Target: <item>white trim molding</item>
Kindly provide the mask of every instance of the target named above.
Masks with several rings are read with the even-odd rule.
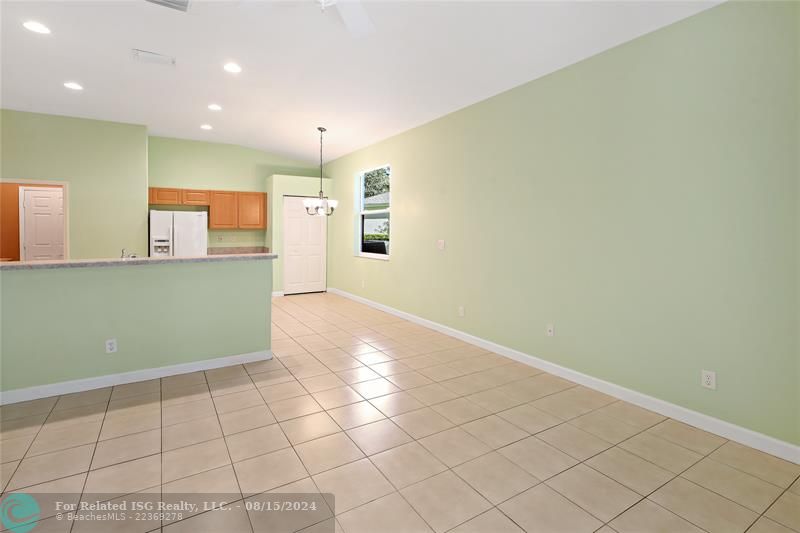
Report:
[[[356,254],[356,257],[371,259],[389,261],[391,257],[387,254],[380,254],[364,252],[360,252]]]
[[[204,370],[208,370],[237,364],[241,364],[272,359],[272,354],[271,350],[260,351],[167,366],[145,369],[49,384],[0,392],[0,405],[12,404],[19,402],[113,386]]]
[[[279,297],[284,296],[284,291],[273,291],[272,293],[272,297]]]
[[[781,440],[687,408],[591,376],[470,334],[414,315],[336,288],[328,288],[329,293],[336,294],[410,321],[423,326],[547,372],[663,415],[792,462],[800,464],[800,446]]]

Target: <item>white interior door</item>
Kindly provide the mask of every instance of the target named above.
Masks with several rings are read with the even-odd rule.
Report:
[[[284,294],[291,294],[326,291],[326,253],[327,217],[309,216],[303,205],[303,198],[286,196],[283,201],[283,255],[283,276]]]
[[[21,237],[21,259],[27,261],[64,259],[64,221],[63,188],[47,188],[21,187],[21,221],[20,227]]]

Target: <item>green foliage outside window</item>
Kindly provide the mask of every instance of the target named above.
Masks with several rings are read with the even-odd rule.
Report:
[[[373,170],[364,173],[364,197],[367,198],[375,196],[384,193],[389,192],[389,181],[390,171],[389,167],[384,167]]]

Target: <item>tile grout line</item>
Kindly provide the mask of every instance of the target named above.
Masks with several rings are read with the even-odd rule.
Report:
[[[26,448],[26,450],[20,458],[18,463],[15,467],[14,470],[8,478],[8,482],[4,485],[0,494],[3,494],[7,489],[23,462],[27,458],[27,454],[46,424],[48,419],[53,413],[58,402],[62,396],[58,396],[51,407],[31,441]],[[35,414],[30,416],[36,416]],[[24,418],[23,416],[18,418]]]
[[[492,509],[498,509],[496,510],[504,515],[502,516],[506,516],[499,507],[499,505],[505,502],[500,502],[500,504],[495,504],[485,498],[486,497],[476,489],[460,476],[458,474],[454,469],[454,468],[443,462],[439,458],[434,455],[432,455],[437,461],[445,467],[445,470],[442,471],[422,479],[416,481],[407,487],[402,488],[407,488],[418,484],[437,476],[446,472],[450,472],[453,475],[458,479],[461,480],[474,491],[476,494],[490,505],[489,509],[488,509],[482,513],[477,514],[479,515],[472,516],[448,529],[447,531],[454,529],[478,516],[479,516]],[[437,432],[431,433],[430,435],[426,435],[418,439],[418,438],[411,436],[412,440],[411,442],[417,443],[419,445],[429,453],[431,453],[419,440],[453,429],[458,428],[464,429],[462,427],[464,424],[456,424],[451,420],[446,417],[443,417],[449,422],[454,424],[454,426]],[[402,492],[400,488],[397,487],[394,483],[387,479],[390,485],[395,488],[395,492],[406,502],[415,514],[433,530],[434,529],[417,511],[405,497]],[[467,463],[475,460],[481,457],[483,457],[492,453],[496,453],[497,451],[496,449],[492,448],[490,451],[473,458],[460,464],[454,466],[460,466]],[[527,434],[526,436],[522,438],[505,445],[507,446],[528,438],[535,435],[522,428],[518,428]],[[378,466],[372,461],[372,456],[366,455],[367,459],[371,460],[369,461],[386,480],[385,476]],[[497,413],[490,412],[488,415],[469,421],[465,422],[465,423],[473,422],[480,419],[487,418],[491,416],[497,416]],[[455,398],[453,400],[463,398],[468,400],[466,401],[471,401],[465,397],[469,395],[469,394],[465,395],[459,395]],[[437,405],[445,402],[440,402],[437,404],[433,404],[427,405],[423,408],[417,409],[420,410],[426,408],[430,409],[432,405]],[[366,502],[359,506],[347,511],[348,512],[363,506],[363,505],[367,505],[372,502]],[[574,387],[569,387],[569,388],[558,391],[550,394],[556,394],[572,388]],[[542,484],[544,484],[546,480],[540,480],[535,486]],[[396,424],[392,418],[387,416],[385,419],[389,420]],[[433,379],[433,383],[440,384],[442,382]],[[405,443],[390,449],[394,449],[398,447],[410,443]],[[569,422],[566,420],[557,425],[561,425]],[[531,401],[535,401],[544,397],[548,396],[550,395],[546,395]],[[372,455],[377,455],[378,453],[382,453],[389,450],[384,450]],[[503,501],[507,501],[512,498],[517,496],[517,494]],[[525,402],[519,405],[525,405],[531,402]],[[508,517],[510,520],[516,524],[511,517]],[[528,378],[522,378],[516,381],[520,381]],[[399,413],[394,416],[398,416],[405,413]],[[442,365],[446,365],[448,363],[442,363]],[[407,392],[404,388],[402,392]],[[416,410],[407,411],[407,412],[412,412]],[[442,417],[441,413],[436,412]],[[385,379],[386,379],[386,376],[381,376]],[[371,404],[368,398],[367,402]],[[482,371],[477,371],[473,373],[481,372]],[[510,423],[514,425],[512,422],[506,421]],[[529,487],[527,490],[534,487]],[[364,365],[368,367],[371,365]],[[381,498],[376,499],[371,501],[374,501]],[[458,378],[463,376],[457,376]],[[481,390],[476,392],[482,392]],[[534,475],[534,479],[537,479]],[[439,366],[437,365],[431,365],[434,366]],[[491,389],[485,389],[488,390],[493,390]],[[385,497],[384,495],[380,498]],[[470,375],[469,373],[465,375]],[[492,388],[497,388],[496,386]],[[519,427],[515,425],[514,427]],[[360,425],[356,427],[361,427]],[[546,429],[551,429],[550,427]],[[577,464],[582,464],[581,462]],[[430,379],[428,376],[424,376],[427,377]],[[450,400],[446,400],[447,401],[452,401]],[[399,428],[402,430],[402,427]],[[510,383],[515,381],[511,381]],[[532,376],[527,376],[530,377]],[[455,391],[450,391],[453,392]],[[613,403],[615,402],[610,402]],[[381,413],[384,414],[386,413]],[[542,430],[545,431],[547,430]],[[337,468],[339,467],[334,467]],[[526,491],[521,491],[524,492]],[[363,450],[362,451],[363,454]]]
[[[686,471],[704,459],[707,455],[702,457],[690,465],[680,473],[675,473],[660,466],[632,452],[630,452],[624,448],[620,448],[624,451],[627,451],[640,459],[669,472],[673,475],[671,478],[654,489],[647,494],[642,496],[640,493],[630,488],[601,471],[594,468],[585,462],[607,451],[605,450],[588,458],[580,463],[578,464],[585,464],[586,467],[632,491],[639,496],[641,496],[635,503],[629,506],[607,521],[602,521],[606,525],[610,527],[610,523],[615,520],[630,509],[645,500],[647,500],[654,504],[688,522],[704,531],[707,531],[698,525],[693,523],[687,519],[660,505],[656,502],[649,499],[650,496],[679,477]],[[646,428],[636,434],[631,436],[616,444],[612,447],[616,447],[620,444],[637,436],[645,433],[650,429],[666,421],[671,419],[665,416],[665,420],[661,421]],[[569,498],[556,489],[552,487],[551,488],[569,500]],[[572,502],[582,509],[576,502]],[[726,443],[722,443],[720,446],[724,445]],[[590,512],[588,510],[584,509],[586,512]],[[575,465],[569,469],[574,468]],[[718,446],[715,450],[719,448]]]
[[[492,508],[496,509],[500,512],[502,513],[502,510],[499,509],[498,506],[489,501],[478,491],[473,487],[465,480],[462,479],[454,469],[447,464],[446,463],[442,463],[440,459],[433,456],[434,457],[435,457],[437,461],[445,467],[445,470],[424,478],[416,481],[410,485],[408,486],[413,486],[420,483],[446,472],[449,472],[456,477],[456,478],[461,480],[467,484],[472,490],[476,492],[476,494],[490,505],[490,508],[486,510],[492,509]],[[372,459],[372,456],[364,454],[365,456],[370,462],[373,466],[392,487],[394,487],[395,491],[409,506],[414,512],[417,516],[418,516],[432,529],[434,529],[416,510],[411,504],[405,497],[402,492],[400,488],[397,487],[392,481],[385,478],[385,475],[378,466],[379,465],[376,465]],[[463,432],[463,428],[462,427],[464,424],[456,424],[451,420],[446,417],[443,418],[447,419],[449,423],[454,424],[454,426],[425,436],[418,438],[411,436],[412,440],[411,442],[417,443],[419,445],[429,453],[432,453],[419,441],[424,438],[425,438],[456,428],[461,428]],[[465,464],[468,462],[472,461],[489,454],[494,453],[498,450],[492,448],[488,453],[482,454],[467,461],[455,466],[460,466],[461,464]],[[518,428],[521,429],[525,434],[526,432],[526,436],[522,438],[507,444],[505,445],[507,446],[528,438],[529,437],[534,435],[527,431],[522,428]],[[497,413],[490,412],[486,416],[480,417],[476,419],[469,421],[465,422],[465,424],[471,422],[473,422],[480,419],[487,418],[491,416],[497,416]],[[364,502],[364,503],[352,509],[347,511],[348,512],[352,510],[356,509],[364,505],[367,505],[373,501],[375,501],[378,499],[385,497],[386,496],[382,496],[379,498],[377,498],[368,502]],[[470,394],[464,395],[462,394],[452,399],[459,399],[463,398],[468,400],[466,401],[471,401],[465,397],[469,395]],[[382,411],[382,415],[383,413],[385,417],[385,420],[389,420],[396,424],[397,425],[392,418],[392,417],[387,416]],[[454,528],[474,518],[476,516],[472,516],[463,522],[460,523],[455,525]],[[560,390],[550,394],[550,395],[565,391],[575,387],[568,387],[568,388]],[[439,405],[437,404],[431,404],[417,410],[421,410],[427,408],[431,409],[431,405]],[[540,480],[535,486],[540,484],[545,483],[545,480]],[[568,423],[568,420],[564,420],[566,421],[562,421],[562,423],[557,425],[561,425],[565,423]],[[372,455],[378,455],[376,454],[378,453],[382,453],[389,450],[384,450]],[[367,402],[374,406],[371,402],[370,399],[366,399]],[[469,375],[482,371],[477,371],[470,374],[466,374],[464,375]],[[536,398],[536,400],[540,399],[549,395],[546,395],[539,398]],[[402,414],[405,414],[405,412],[403,413],[399,413],[394,416],[398,416]],[[344,465],[340,465],[336,467],[333,467],[331,470],[339,467]],[[440,381],[433,380],[435,381],[432,382],[436,383],[440,383]],[[344,464],[350,464],[356,461],[352,461]],[[527,377],[526,378],[522,378],[517,381],[521,381],[523,379],[527,379]],[[405,443],[398,446],[397,447],[404,445],[410,443]],[[407,412],[411,412],[416,411],[416,410],[413,410],[409,411],[405,411]],[[387,376],[382,376],[383,379],[386,379]],[[359,448],[363,454],[364,452],[359,446]],[[442,365],[446,365],[448,363],[442,363]],[[456,379],[459,377],[464,377],[462,376],[458,376],[454,379]],[[444,416],[440,413],[436,412],[441,416]],[[404,392],[406,392],[406,390],[400,389]],[[475,515],[478,516],[484,513],[479,513],[479,515]],[[366,365],[364,366],[370,367],[370,365]],[[511,381],[507,383],[511,383],[515,381]],[[524,404],[520,404],[520,405],[524,405],[527,403],[522,403]],[[539,479],[535,477],[534,475],[534,479]],[[649,428],[644,428],[646,429],[642,431],[644,431]],[[395,449],[396,447],[392,448],[389,449]],[[434,366],[439,366],[437,365],[431,365]],[[515,494],[512,498],[516,496]],[[533,376],[528,376],[528,377],[532,377]],[[492,390],[490,389],[485,389],[488,390]],[[387,396],[388,395],[384,395],[382,396]],[[445,403],[443,402],[438,402],[441,403]],[[360,426],[355,426],[358,427],[362,427]],[[358,447],[358,444],[355,445]],[[362,364],[364,364],[361,360]],[[380,364],[382,363],[378,363],[376,364]],[[487,370],[489,369],[485,369],[483,370]],[[450,392],[454,392],[456,391],[452,391]],[[482,391],[478,391],[476,392],[480,392]],[[449,401],[451,400],[447,400],[445,401]],[[611,402],[609,403],[613,403],[615,402]],[[369,424],[365,424],[363,425],[367,425]],[[402,430],[402,426],[400,429]],[[355,428],[351,428],[349,429],[353,429]],[[577,464],[581,464],[583,463],[579,463]],[[402,488],[406,488],[408,487],[404,487]],[[394,393],[389,393],[392,394]],[[514,426],[517,427],[519,426]]]
[[[79,503],[82,501],[91,471],[91,467],[98,444],[100,441],[100,437],[108,411],[108,407],[111,402],[111,398],[113,394],[113,386],[110,387],[108,399],[106,403],[106,407],[96,439],[87,468],[86,474],[79,499]],[[69,531],[71,533],[74,528],[76,522],[73,518]]]
[[[164,498],[164,430],[164,397],[163,382],[160,377],[158,381],[159,385],[159,419],[160,423],[159,428],[159,444],[160,466],[160,485],[159,487],[162,503]],[[164,526],[163,514],[160,518],[160,529],[163,530]]]
[[[326,506],[331,513],[331,517],[335,522],[336,516],[335,509],[330,509],[330,503],[321,495],[323,494],[320,489],[313,477],[308,468],[303,461],[302,457],[298,454],[296,449],[294,445],[288,437],[285,432],[283,426],[281,426],[271,408],[261,394],[260,389],[256,388],[259,392],[259,395],[262,396],[262,401],[264,401],[266,407],[276,421],[275,423],[279,428],[284,437],[289,444],[289,446],[305,470],[308,475],[308,478],[316,488]],[[325,521],[327,518],[321,521],[314,524],[307,526],[310,527]],[[304,385],[298,381],[301,387],[308,392]],[[263,492],[265,493],[280,487],[276,487]],[[301,480],[297,480],[286,484],[287,485]],[[255,386],[255,383],[252,379],[252,375],[250,377]],[[278,359],[278,363],[283,364]],[[335,499],[334,501],[334,508],[335,506]]]
[[[800,475],[798,475],[779,495],[776,499],[772,502],[760,513],[756,519],[745,531],[746,533],[759,521],[763,518],[776,522],[783,526],[784,524],[765,515],[786,493],[790,491],[791,487],[800,480]],[[789,526],[784,526],[790,529]]]
[[[703,456],[703,457],[686,468],[674,477],[668,482],[663,484],[657,489],[651,492],[647,497],[649,501],[671,512],[671,510],[664,507],[657,502],[649,499],[650,494],[651,495],[668,483],[679,477],[687,482],[716,495],[741,508],[757,515],[756,519],[747,527],[745,531],[749,530],[778,500],[786,492],[791,488],[792,484],[785,488],[780,487],[758,477],[738,469],[726,463],[716,460],[712,457],[713,453],[732,441],[726,439],[724,442]],[[709,460],[717,462],[736,471],[777,488],[782,489],[781,493],[760,513],[720,493],[715,490],[704,486],[690,479],[682,476],[689,470],[704,460]],[[681,516],[685,520],[692,523],[689,519]],[[692,524],[704,530],[700,525]],[[795,480],[800,479],[798,475]],[[677,513],[672,512],[678,516]]]
[[[574,388],[575,387],[568,387],[568,388],[557,391],[541,397],[535,399],[530,402],[527,402],[519,405],[526,405],[533,402],[545,397],[554,395],[564,391],[567,390]],[[447,428],[447,429],[436,432],[429,435],[425,435],[424,437],[421,438],[426,438],[433,435],[456,428],[459,428],[464,425],[462,424],[460,425],[455,425],[451,428]],[[571,419],[563,420],[561,423],[546,429],[538,433],[552,429],[552,427],[557,427],[568,423],[572,420],[573,420],[578,417],[574,417]],[[446,471],[450,471],[456,476],[460,479],[462,479],[460,475],[459,477],[458,474],[454,471],[452,467],[451,467],[446,464],[443,465],[448,469],[444,471]],[[473,458],[465,462],[469,462],[484,456],[497,451],[493,449],[491,450],[485,454],[483,454],[474,458]],[[438,475],[444,472],[443,470],[443,472],[438,473],[420,480],[411,485],[414,485],[418,483],[420,483]],[[464,423],[474,422],[473,421],[481,419],[490,417],[491,416],[495,416],[498,414],[496,413],[489,413],[489,414],[483,417],[478,417],[480,418],[470,421]],[[563,471],[553,476],[551,476],[551,478],[547,478],[544,480],[540,480],[540,482],[536,485],[541,484],[546,484],[546,481],[556,476],[557,475],[559,475],[564,472]],[[534,436],[536,434],[529,434],[529,435],[523,438],[518,440],[511,443],[508,443],[507,446],[513,444],[514,442],[518,442],[527,438],[530,436]],[[653,426],[649,426],[640,431],[637,435],[646,431],[652,427],[662,422],[658,422],[657,424],[653,424]],[[390,481],[389,481],[391,485],[395,487],[396,491],[402,496],[402,494],[398,488]],[[465,397],[468,395],[460,395],[462,396],[458,396],[455,398],[453,399],[458,399],[463,398],[467,399],[468,402],[469,400],[469,399]],[[581,461],[564,471],[569,470],[573,468],[579,464],[583,464],[583,461]],[[605,406],[601,406],[586,413],[583,414],[588,414],[591,412],[593,412]],[[599,453],[597,454],[602,453],[608,449],[615,446],[613,443],[608,443],[613,445],[611,446],[605,450],[598,452]],[[422,443],[418,442],[422,439],[417,439],[413,437],[411,438],[415,440],[412,442]],[[475,490],[466,480],[462,480],[468,485]],[[485,498],[480,492],[476,491],[481,497],[485,499]],[[564,495],[560,493],[558,494],[560,494],[568,500],[571,501],[571,500]],[[598,472],[599,474],[605,476],[603,477],[608,477],[606,476],[602,472]],[[589,511],[587,511],[578,505],[578,509],[579,508],[587,512]],[[605,405],[609,405],[617,402],[613,401],[608,404]],[[637,503],[643,499],[645,498],[643,497],[638,500],[637,499]],[[551,490],[556,490],[554,489],[548,485],[547,485]],[[439,381],[433,381],[436,383],[442,383]],[[405,413],[399,413],[399,414],[395,416],[398,416]],[[422,445],[424,449],[428,450],[427,449],[424,445]],[[493,507],[497,508],[498,506],[497,505],[493,505]],[[388,417],[386,418],[391,420],[392,417]],[[451,423],[453,423],[452,420],[447,420]],[[522,428],[519,429],[523,429],[526,433],[530,433],[528,432]],[[615,480],[611,480],[614,481],[616,483],[620,483]],[[500,511],[502,514],[502,509],[501,511],[498,507],[498,511]],[[368,459],[369,457],[371,461],[371,456],[367,456]],[[595,516],[590,514],[592,513],[587,513],[591,516]],[[373,464],[377,469],[377,465],[374,465],[374,462]],[[576,505],[577,505],[575,502],[571,502]],[[364,365],[368,367],[371,365]],[[528,379],[526,378],[522,378],[520,381],[523,379]],[[430,406],[425,406],[428,408],[430,408]],[[414,410],[410,411],[407,412],[413,412]],[[585,459],[587,460],[591,458],[592,457]],[[493,390],[491,389],[485,389],[488,390]],[[434,405],[439,405],[437,404],[431,404]],[[422,408],[418,410],[425,409],[423,408]],[[591,469],[594,471],[597,471],[593,469]],[[513,496],[512,497],[512,498],[516,496],[517,495]],[[577,415],[580,416],[584,416],[582,415]],[[457,527],[458,527],[458,525],[454,526]],[[495,387],[493,388],[497,388],[499,387]],[[369,402],[369,398],[367,401]],[[443,403],[445,402],[441,402],[439,403]],[[513,425],[513,421],[511,424]],[[345,464],[349,464],[351,463],[347,463]],[[455,466],[459,466],[461,465],[457,465]],[[445,364],[446,366],[446,363],[442,363]],[[378,470],[380,471],[379,467]],[[529,489],[526,490],[530,490],[530,487]],[[487,502],[490,503],[491,505],[491,502]],[[440,415],[442,414],[440,413],[439,413]],[[674,479],[674,478],[675,477],[671,478]],[[636,492],[634,491],[633,491],[634,493]],[[603,522],[602,519],[601,522]],[[476,371],[479,372],[481,371]],[[477,391],[480,392],[482,391]],[[451,400],[446,400],[449,401]],[[519,426],[514,426],[517,427]],[[363,449],[362,452],[363,454]],[[461,463],[464,464],[466,463]],[[505,502],[500,502],[503,503]]]
[[[419,439],[410,435],[409,436],[412,440],[394,447],[389,448],[376,453],[372,455],[368,455],[364,453],[364,450],[359,447],[357,443],[355,444],[361,451],[370,462],[372,465],[390,485],[395,489],[395,493],[405,501],[414,514],[420,518],[431,530],[436,531],[431,525],[425,518],[421,516],[411,503],[410,503],[402,492],[402,489],[412,486],[416,485],[446,472],[449,472],[453,475],[457,477],[457,479],[462,479],[448,464],[444,463],[438,458],[432,454],[432,458],[433,457],[441,464],[445,467],[445,470],[424,478],[416,481],[407,487],[399,488],[395,483],[388,479],[382,471],[378,466],[372,459],[373,456],[399,447],[413,442],[420,446],[428,452],[426,453],[431,453],[420,441],[421,439],[429,437],[433,435],[441,433],[456,428],[460,428],[462,425],[455,424],[450,420],[444,417],[449,422],[454,424],[454,426],[443,430],[426,435],[420,438]],[[470,488],[476,492],[476,494],[490,505],[490,508],[483,512],[487,512],[492,509],[496,509],[502,513],[493,503],[489,501],[478,491],[467,482],[463,480]],[[390,495],[385,495],[378,498],[365,502],[360,505],[353,508],[345,512],[349,512],[369,504],[382,498],[389,496]],[[393,417],[386,416],[386,413],[380,412],[386,417],[382,420],[388,420],[392,422],[395,426],[400,428],[403,432],[407,434],[408,433],[391,418]],[[479,513],[478,515],[472,516],[463,522],[457,524],[447,530],[449,531],[470,520],[471,520],[477,516],[479,516],[484,513]],[[490,451],[475,458],[470,459],[470,461],[474,460],[490,453],[496,452],[496,450],[492,449]],[[421,410],[427,408],[431,409],[431,405],[438,405],[436,404],[431,404],[417,410]],[[395,416],[398,416],[407,412],[412,412],[416,410],[412,410],[396,414]],[[486,418],[494,415],[497,413],[491,413],[485,417],[480,418]],[[465,395],[464,394],[453,399],[465,398]],[[374,406],[370,401],[372,399],[366,399],[367,402]],[[370,423],[356,426],[357,427],[362,427]],[[407,392],[408,389],[400,389],[404,392]],[[439,383],[439,382],[433,379],[433,383]],[[387,376],[381,376],[386,380]],[[522,439],[527,438],[531,435],[528,435]],[[528,433],[527,431],[523,429],[524,433]],[[441,413],[437,413],[442,417]],[[371,365],[364,365],[368,367]],[[512,442],[507,445],[513,444]],[[338,468],[337,466],[332,469]],[[444,403],[443,401],[438,403]],[[349,429],[355,429],[354,427]],[[345,464],[351,464],[350,462]]]
[[[511,445],[531,437],[535,437],[540,441],[573,459],[578,461],[577,463],[547,478],[541,479],[529,472],[528,473],[538,480],[538,483],[494,505],[497,510],[520,527],[523,527],[512,519],[514,518],[507,515],[499,506],[503,504],[525,492],[526,492],[539,485],[545,485],[548,489],[552,490],[595,519],[600,521],[603,525],[607,525],[612,520],[623,513],[628,509],[641,502],[642,500],[647,498],[647,496],[643,496],[639,493],[631,489],[625,485],[602,472],[590,467],[592,466],[584,463],[589,460],[615,447],[620,443],[614,444],[588,432],[586,432],[612,445],[603,450],[583,460],[578,459],[557,448],[549,443],[536,436],[555,427],[559,427],[565,424],[569,424],[571,420],[573,420],[579,417],[596,411],[611,404],[605,404],[607,405],[593,409],[593,410],[573,418],[562,421],[561,423],[531,434],[529,436],[514,442],[508,444],[504,447]],[[548,484],[547,482],[564,473],[575,468],[580,465],[583,465],[602,476],[632,492],[640,497],[634,504],[630,506],[613,518],[607,522],[594,515],[589,511],[578,504],[567,496]],[[658,423],[646,427],[628,438],[632,438],[645,432],[656,425],[660,424],[662,422],[656,422]],[[465,462],[456,466],[460,466],[481,457],[493,452],[498,452],[499,448],[498,450],[494,450]],[[513,460],[506,458],[518,467],[527,472],[528,471],[516,464]],[[678,476],[674,475],[667,483]],[[469,485],[468,481],[464,478],[464,482]],[[457,472],[453,471],[454,474],[458,476]],[[639,458],[641,459],[647,461],[643,458]],[[477,491],[475,487],[472,488]],[[616,402],[611,402],[612,404]],[[458,477],[462,479],[461,476]]]
[[[209,389],[209,393],[211,396],[212,405],[214,409],[214,412],[220,432],[222,441],[224,443],[229,462],[230,467],[232,471],[241,495],[245,514],[247,517],[251,532],[254,533],[254,528],[250,514],[244,505],[245,498],[234,464],[232,456],[229,449],[228,442],[221,423],[220,414],[214,401],[207,373],[204,370],[203,375],[206,385]],[[249,378],[249,375],[243,365],[237,365],[242,368]],[[162,495],[163,493],[163,481],[162,483]],[[207,512],[215,511],[212,509]]]
[[[672,478],[655,489],[648,494],[645,499],[663,509],[682,519],[704,531],[708,531],[698,524],[696,524],[686,517],[680,515],[655,501],[650,498],[653,494],[668,484],[679,478],[683,479],[719,496],[741,507],[745,508],[737,503],[713,491],[682,477],[683,474],[708,457],[715,451],[722,447],[729,441],[726,438],[724,442],[690,465]]]
[[[340,426],[347,438],[357,447],[372,466],[379,474],[390,486],[394,488],[394,493],[397,493],[400,498],[407,504],[412,511],[417,516],[433,531],[435,530],[419,513],[411,504],[393,482],[386,477],[379,467],[375,464],[370,455],[366,454],[362,448],[356,442],[352,441],[347,433],[348,430],[354,429],[358,427],[362,427],[369,424],[363,424],[359,426],[355,426],[346,430]],[[381,496],[368,501],[367,501],[340,514],[344,514],[369,504],[380,499],[392,495],[390,494]],[[392,422],[396,427],[400,427],[389,417],[386,417],[382,420],[388,420]],[[409,442],[414,442],[420,445],[417,439],[410,435],[409,436],[412,440]],[[402,444],[395,447],[384,450],[380,452],[376,452],[375,456],[378,453],[382,453],[390,449],[394,449],[398,447],[404,445]],[[327,470],[328,471],[341,467],[345,465],[340,465]],[[345,464],[351,464],[358,461],[362,460],[363,458],[359,459]],[[338,522],[336,518],[337,515],[334,510],[334,519]],[[319,488],[316,484],[316,479],[315,481],[312,475],[312,479],[319,490]],[[365,401],[371,405],[372,405],[366,397]],[[400,428],[403,432],[407,434],[408,433]],[[449,469],[447,465],[443,465]],[[364,365],[368,367],[370,365]],[[357,395],[359,393],[356,391]],[[355,403],[360,403],[359,401]],[[407,442],[403,444],[408,444]],[[324,411],[327,413],[327,410]],[[381,414],[385,414],[381,412]]]

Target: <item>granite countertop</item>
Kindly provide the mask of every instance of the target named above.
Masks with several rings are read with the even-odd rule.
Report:
[[[110,267],[133,266],[159,264],[220,262],[231,261],[264,260],[272,260],[278,258],[277,254],[271,253],[249,253],[247,254],[227,254],[193,257],[140,257],[127,259],[115,258],[108,259],[58,260],[22,262],[0,262],[0,271],[75,268],[100,267]]]

